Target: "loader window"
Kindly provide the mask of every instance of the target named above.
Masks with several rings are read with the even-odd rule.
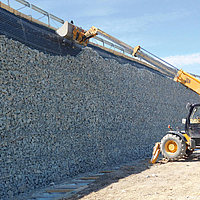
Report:
[[[200,123],[200,107],[194,107],[194,108],[190,117],[190,123],[193,124]]]

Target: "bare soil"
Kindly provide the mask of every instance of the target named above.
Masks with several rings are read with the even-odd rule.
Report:
[[[123,166],[119,170],[104,175],[91,184],[84,190],[75,195],[68,199],[73,200],[79,199],[84,200],[141,200],[145,199],[152,200],[174,200],[191,199],[200,200],[200,152],[196,151],[188,158],[184,159],[174,162],[167,162],[163,160],[159,160],[155,165],[149,164],[147,159],[136,163],[132,165],[128,166]]]

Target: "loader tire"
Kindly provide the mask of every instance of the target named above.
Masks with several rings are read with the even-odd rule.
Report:
[[[172,161],[177,160],[183,157],[185,157],[184,156],[186,152],[186,144],[179,136],[171,134],[168,134],[162,138],[160,148],[161,148],[161,152],[164,158],[168,158],[167,159]]]
[[[186,152],[186,156],[189,157],[190,157],[190,156],[193,152],[195,150],[191,150],[187,149]]]

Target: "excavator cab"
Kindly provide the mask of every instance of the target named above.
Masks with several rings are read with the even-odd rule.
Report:
[[[188,118],[187,116],[185,126],[185,131],[189,136],[191,141],[190,142],[190,148],[200,148],[200,104],[194,104],[190,106]]]

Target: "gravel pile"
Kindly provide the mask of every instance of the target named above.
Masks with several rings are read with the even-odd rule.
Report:
[[[0,198],[5,199],[11,199],[20,193],[48,185],[52,182],[60,182],[79,173],[116,165],[150,155],[155,142],[159,141],[166,134],[168,123],[175,127],[181,125],[181,121],[187,114],[185,107],[187,102],[198,102],[198,95],[170,79],[148,71],[135,68],[129,64],[123,65],[114,60],[104,59],[91,49],[86,47],[75,57],[69,55],[65,56],[53,56],[31,49],[23,44],[1,36],[0,41],[0,100],[1,107],[0,124]]]

